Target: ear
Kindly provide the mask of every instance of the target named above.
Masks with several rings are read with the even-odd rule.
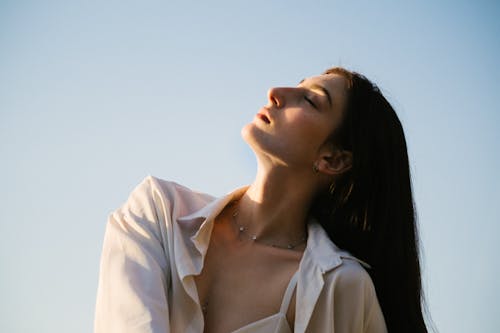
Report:
[[[316,163],[317,166],[320,172],[329,175],[339,175],[349,170],[352,166],[352,154],[350,151],[338,149],[334,149],[332,150],[324,151],[320,154],[319,158]]]

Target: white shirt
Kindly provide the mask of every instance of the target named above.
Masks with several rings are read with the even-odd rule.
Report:
[[[218,199],[206,194],[193,191],[179,184],[148,176],[133,190],[125,204],[110,214],[106,228],[102,252],[95,312],[94,333],[101,333],[160,333],[202,333],[205,325],[194,279],[202,270],[215,218],[229,202],[238,198],[246,191],[247,187],[240,188]],[[386,326],[371,278],[362,266],[370,266],[335,246],[319,223],[312,220],[308,225],[308,238],[306,248],[299,264],[293,332],[377,333],[387,332]]]

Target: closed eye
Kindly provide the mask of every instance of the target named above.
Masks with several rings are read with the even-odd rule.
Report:
[[[308,103],[316,109],[317,109],[317,107],[313,101],[307,96],[305,94],[304,98]]]

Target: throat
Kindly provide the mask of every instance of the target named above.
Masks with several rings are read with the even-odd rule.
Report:
[[[298,238],[290,242],[285,243],[284,241],[280,242],[276,242],[270,239],[266,239],[263,237],[259,237],[256,233],[252,233],[252,225],[244,225],[238,222],[238,210],[236,210],[233,212],[231,220],[235,227],[240,241],[248,241],[257,243],[275,248],[291,250],[296,250],[301,245],[305,243],[307,239],[307,231],[300,239]]]

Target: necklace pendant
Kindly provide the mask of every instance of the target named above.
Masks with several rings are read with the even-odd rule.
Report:
[[[246,238],[256,242],[260,242],[262,241],[258,240],[256,235],[252,235],[247,232],[248,228],[245,226],[240,225],[237,220],[238,212],[239,211],[235,211],[232,215],[232,221],[236,224],[239,235],[240,238],[242,234],[244,234]],[[294,244],[283,245],[271,244],[265,244],[272,247],[277,248],[292,250],[293,249],[307,240],[307,232],[304,237],[301,240],[301,241]]]

